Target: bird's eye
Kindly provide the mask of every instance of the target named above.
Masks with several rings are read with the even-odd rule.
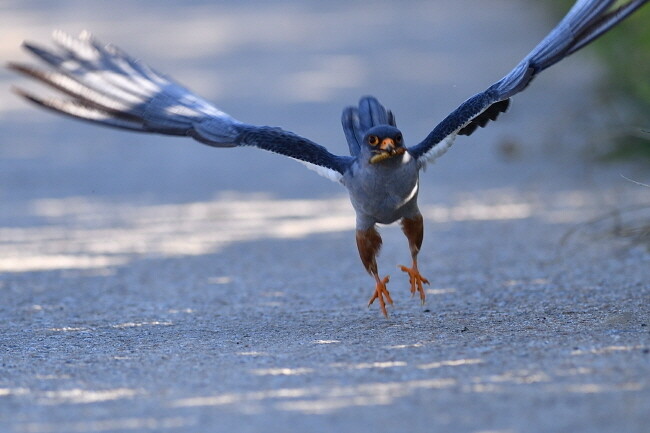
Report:
[[[376,136],[374,135],[372,135],[368,137],[368,143],[373,146],[375,146],[379,144],[379,138]]]
[[[402,136],[401,134],[397,134],[395,137],[395,142],[399,144],[402,142]]]

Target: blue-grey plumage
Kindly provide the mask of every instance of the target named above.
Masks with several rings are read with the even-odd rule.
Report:
[[[382,312],[386,315],[385,303],[393,303],[385,284],[389,277],[379,278],[376,260],[381,244],[381,238],[375,228],[376,223],[388,224],[399,220],[409,243],[412,267],[400,266],[409,276],[412,293],[418,292],[423,303],[425,297],[422,285],[429,282],[418,272],[417,257],[423,240],[423,219],[417,207],[420,169],[449,149],[457,135],[469,135],[507,110],[511,97],[525,89],[540,72],[587,45],[650,0],[631,0],[612,10],[617,0],[578,0],[564,18],[515,68],[487,89],[469,98],[447,116],[418,145],[406,147],[393,115],[373,97],[362,97],[357,107],[348,107],[343,111],[342,124],[351,156],[334,155],[322,146],[288,131],[275,127],[250,125],[235,119],[165,75],[132,58],[114,46],[101,44],[85,31],[77,39],[56,31],[53,36],[58,49],[50,50],[26,43],[25,48],[52,67],[48,70],[10,62],[9,68],[38,80],[62,92],[69,98],[45,99],[19,89],[15,91],[40,106],[78,119],[125,130],[191,137],[202,143],[216,147],[252,146],[296,159],[328,178],[340,182],[348,189],[357,217],[357,243],[362,263],[375,279],[377,287],[369,303],[378,298]]]
[[[357,229],[365,230],[377,223],[386,224],[392,223],[403,217],[413,217],[419,213],[417,206],[417,196],[419,185],[419,168],[416,161],[405,149],[401,132],[395,127],[387,124],[370,127],[361,140],[359,152],[356,158],[348,170],[343,175],[342,182],[349,192],[351,201],[357,216]],[[384,155],[388,156],[376,162],[372,162],[373,158]],[[385,143],[392,148],[385,150],[379,149]],[[370,144],[376,140],[376,144]]]
[[[376,229],[376,224],[390,224],[399,220],[409,243],[412,261],[412,267],[400,265],[401,270],[409,274],[412,295],[417,291],[423,303],[425,299],[423,284],[430,283],[418,272],[417,257],[423,240],[423,219],[417,204],[420,165],[407,149],[401,132],[396,126],[394,116],[373,97],[365,97],[360,100],[358,109],[351,107],[344,110],[342,121],[344,130],[356,157],[344,175],[341,181],[348,191],[356,214],[356,235],[357,245],[362,262],[367,271],[374,277],[376,284],[375,291],[368,304],[378,300],[382,313],[387,316],[386,303],[392,304],[392,299],[386,285],[390,277],[380,278],[376,261],[382,242],[381,237]]]

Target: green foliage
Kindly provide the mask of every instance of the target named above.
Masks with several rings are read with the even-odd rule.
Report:
[[[617,91],[619,91],[633,99],[645,113],[650,113],[650,5],[645,5],[622,24],[604,36],[595,43],[595,48],[599,54],[605,61],[608,69],[610,85]]]
[[[611,149],[604,154],[602,159],[605,160],[628,159],[645,159],[650,161],[650,133],[646,133],[646,136],[639,136],[627,134],[619,136],[615,140]]]
[[[607,78],[602,89],[606,100],[624,100],[629,109],[636,115],[632,122],[636,122],[638,126],[646,128],[650,127],[650,3],[642,7],[618,26],[594,42],[593,48],[602,60],[606,68]],[[622,134],[614,140],[609,151],[604,155],[605,159],[637,159],[641,158],[650,160],[650,134],[646,132],[634,131],[630,134]],[[553,0],[553,12],[561,18],[573,4],[574,0]],[[619,1],[613,6],[615,7],[628,1]]]
[[[650,4],[646,4],[629,17],[622,23],[601,37],[593,43],[593,47],[607,66],[609,78],[608,88],[630,98],[643,109],[650,110]],[[563,16],[574,3],[574,0],[552,0],[553,12],[559,17]],[[630,0],[620,0],[615,3],[614,8]]]
[[[603,37],[595,43],[595,48],[605,63],[608,72],[607,91],[614,92],[619,96],[626,98],[636,113],[638,122],[642,126],[650,125],[650,5],[645,5],[622,24]],[[643,134],[643,136],[633,135],[624,136],[617,139],[611,151],[608,156],[613,158],[644,159],[650,160],[650,134]]]

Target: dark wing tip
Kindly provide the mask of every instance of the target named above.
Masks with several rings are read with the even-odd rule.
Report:
[[[43,98],[37,96],[21,88],[15,86],[11,86],[11,91],[20,97],[38,106],[54,111],[59,112],[63,111],[55,106],[58,105],[52,100],[47,100]]]
[[[510,98],[493,103],[485,110],[480,114],[474,118],[464,127],[458,132],[458,135],[464,135],[469,136],[479,127],[485,127],[488,122],[492,120],[493,121],[497,119],[500,113],[506,112],[510,103]]]
[[[39,102],[39,99],[30,93],[21,88],[20,88],[16,86],[11,86],[10,89],[13,93],[19,96],[32,101],[35,102]]]
[[[35,79],[41,81],[47,81],[47,73],[41,70],[36,67],[22,63],[14,62],[8,62],[6,65],[7,68],[12,71]]]
[[[29,41],[26,40],[22,42],[21,46],[26,49],[31,51],[40,49],[36,43]]]
[[[26,67],[24,64],[17,63],[17,62],[10,61],[5,63],[6,68],[15,72],[22,73],[23,71]]]

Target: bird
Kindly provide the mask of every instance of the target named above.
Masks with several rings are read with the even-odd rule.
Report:
[[[54,98],[44,98],[15,86],[16,93],[43,108],[100,125],[131,131],[190,137],[204,144],[218,148],[250,146],[280,154],[298,161],[327,178],[343,185],[347,190],[356,215],[356,242],[362,265],[374,280],[375,287],[368,302],[368,308],[377,300],[382,314],[388,318],[387,305],[394,304],[388,289],[389,276],[381,276],[376,262],[383,242],[376,225],[399,222],[408,243],[411,263],[400,267],[408,276],[411,296],[418,295],[422,305],[427,297],[423,286],[430,283],[420,272],[417,259],[423,243],[424,221],[417,202],[420,185],[419,175],[426,165],[446,153],[458,135],[468,136],[497,118],[509,108],[511,98],[525,89],[539,73],[587,45],[626,18],[649,0],[631,0],[623,4],[614,0],[578,0],[550,33],[506,75],[487,88],[464,101],[446,117],[419,143],[408,147],[392,113],[373,96],[362,97],[357,105],[344,108],[341,121],[350,155],[335,155],[320,144],[278,127],[252,125],[236,119],[166,75],[160,73],[111,44],[105,46],[86,30],[75,38],[56,30],[53,35],[55,48],[45,48],[26,41],[23,47],[49,66],[45,68],[12,61],[7,66],[14,71],[51,86],[63,94]]]

